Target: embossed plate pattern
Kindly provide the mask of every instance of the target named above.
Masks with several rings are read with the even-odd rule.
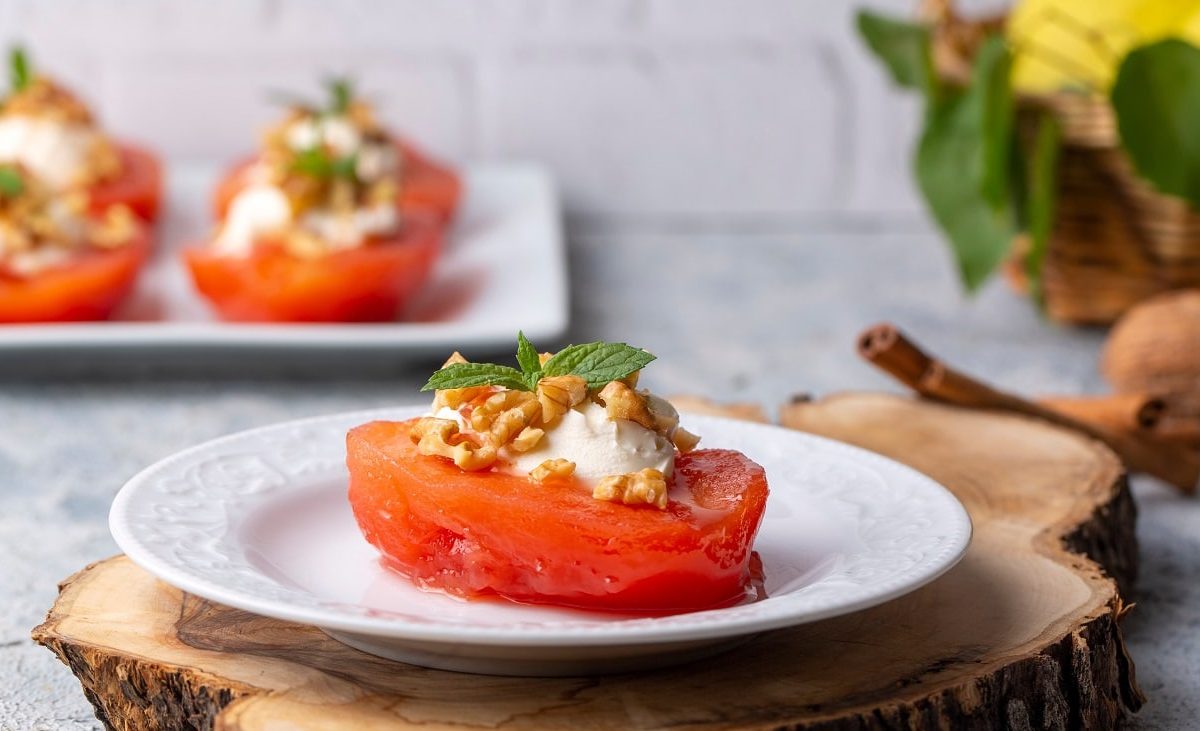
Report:
[[[684,421],[707,445],[738,449],[765,466],[772,494],[756,546],[765,566],[767,599],[728,608],[663,617],[639,618],[491,601],[469,602],[419,590],[380,566],[376,554],[357,531],[345,497],[344,437],[348,428],[378,418],[410,418],[425,407],[408,407],[313,418],[239,433],[186,450],[148,468],[126,483],[113,504],[109,525],[118,544],[135,562],[171,585],[214,601],[272,617],[315,625],[353,646],[386,656],[432,666],[492,673],[565,674],[643,667],[693,657],[697,651],[755,633],[852,612],[908,593],[948,570],[963,555],[970,538],[970,521],[956,498],[932,480],[891,460],[847,445],[781,428],[689,414]]]

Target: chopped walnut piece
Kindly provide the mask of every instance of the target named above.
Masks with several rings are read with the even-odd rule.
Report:
[[[410,432],[410,438],[417,444],[418,452],[423,455],[446,457],[452,460],[460,468],[467,471],[476,471],[488,468],[495,463],[498,457],[497,449],[491,444],[476,445],[459,433],[458,424],[452,420],[429,417],[423,417],[416,422]]]
[[[476,386],[456,389],[444,389],[435,391],[433,406],[434,411],[444,407],[456,410],[466,403],[472,401],[491,389],[487,386]],[[442,368],[455,364],[469,362],[456,350],[443,364]]]
[[[511,442],[508,446],[516,452],[527,452],[537,446],[545,433],[543,429],[532,427],[525,427]]]
[[[541,408],[541,414],[542,424],[551,425],[569,409],[581,403],[587,398],[588,390],[586,381],[582,378],[572,375],[541,378],[538,383],[536,392]]]
[[[115,205],[108,208],[100,221],[92,223],[89,227],[89,239],[92,244],[100,248],[109,249],[122,247],[130,243],[136,227],[136,220],[134,215],[128,207],[123,205]]]
[[[605,407],[609,419],[624,419],[633,421],[648,429],[655,429],[655,420],[647,405],[645,397],[620,381],[611,381],[597,394],[597,398]]]
[[[56,82],[44,76],[36,76],[22,90],[13,92],[4,102],[4,110],[6,114],[40,117],[66,123],[92,125],[94,121],[89,109],[77,96]]]
[[[549,459],[536,466],[529,474],[529,480],[537,485],[551,480],[570,478],[574,473],[576,466],[574,462],[564,459]]]
[[[639,379],[641,370],[633,372],[619,380],[630,388],[632,389],[636,389]]]
[[[654,421],[654,430],[665,436],[670,437],[679,426],[679,415],[675,407],[666,400],[660,397],[643,391],[648,409]]]
[[[517,405],[533,395],[525,392],[510,390],[501,390],[491,395],[482,403],[477,405],[473,410],[470,417],[473,428],[478,431],[487,431],[500,413]]]
[[[541,415],[541,407],[534,394],[526,391],[506,390],[495,393],[472,411],[471,418],[472,427],[479,432],[488,432],[493,443],[498,446],[506,444],[527,427],[535,424]]]
[[[605,477],[593,488],[593,498],[632,505],[644,504],[653,505],[660,509],[667,508],[667,485],[663,474],[659,470],[647,468],[638,472]]]
[[[122,163],[119,151],[112,141],[105,137],[98,135],[93,139],[86,153],[83,169],[75,182],[80,185],[86,185],[100,181],[109,180],[118,176],[122,170]]]
[[[700,441],[700,437],[692,433],[681,427],[677,427],[673,433],[673,443],[680,452],[686,453],[694,450]]]

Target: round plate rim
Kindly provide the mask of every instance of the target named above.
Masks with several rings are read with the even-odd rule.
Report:
[[[169,466],[194,455],[275,431],[339,421],[409,418],[425,413],[426,406],[398,405],[289,420],[239,431],[194,445],[154,462],[130,478],[117,493],[109,512],[109,529],[115,541],[130,560],[163,582],[195,596],[263,616],[350,633],[392,639],[463,645],[526,647],[665,644],[715,640],[805,624],[861,611],[893,600],[925,586],[951,569],[965,556],[974,529],[965,507],[949,490],[921,472],[882,455],[840,441],[775,425],[684,411],[688,419],[721,423],[732,429],[761,430],[812,443],[864,462],[902,473],[942,500],[955,518],[954,526],[946,526],[949,538],[941,553],[900,585],[801,616],[753,617],[717,622],[654,627],[652,618],[635,618],[649,623],[633,628],[620,621],[582,631],[569,628],[554,630],[516,625],[511,627],[430,626],[395,618],[358,617],[294,606],[272,599],[251,596],[189,573],[154,554],[140,542],[126,519],[126,511],[143,485]],[[710,616],[730,609],[710,609],[670,618]]]

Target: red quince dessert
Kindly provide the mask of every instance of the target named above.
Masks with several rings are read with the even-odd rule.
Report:
[[[324,107],[294,100],[286,118],[269,130],[259,153],[234,165],[222,179],[214,191],[213,205],[217,218],[224,218],[239,193],[280,168],[295,165],[297,155],[310,155],[315,150],[322,150],[356,169],[360,177],[376,180],[386,179],[401,211],[431,213],[442,223],[449,222],[456,212],[462,193],[462,181],[455,171],[426,154],[410,141],[397,135],[378,122],[370,105],[354,97],[351,85],[343,78],[327,82],[330,99]]]
[[[301,322],[358,322],[394,320],[427,280],[441,248],[443,227],[439,211],[404,204],[401,156],[375,121],[369,106],[353,98],[346,84],[334,84],[327,109],[300,107],[269,133],[262,155],[221,184],[217,192],[218,229],[207,245],[184,252],[195,285],[224,319],[239,321]]]
[[[124,205],[114,205],[99,213],[90,209],[83,193],[56,193],[23,167],[0,163],[0,323],[17,323],[96,320],[106,319],[132,288],[150,250],[150,238],[145,224]]]
[[[159,211],[163,188],[161,167],[157,157],[146,149],[111,139],[98,125],[89,108],[76,96],[51,78],[34,73],[23,50],[17,48],[10,53],[10,75],[12,83],[9,93],[0,104],[0,163],[22,167],[51,192],[82,194],[91,212],[99,214],[114,206],[122,206],[149,223],[154,221]]]
[[[372,422],[348,433],[349,500],[364,537],[381,552],[386,565],[425,587],[467,597],[495,595],[516,601],[629,612],[682,612],[727,605],[743,599],[749,586],[752,546],[765,506],[769,488],[763,469],[740,452],[718,449],[696,450],[698,438],[680,427],[678,413],[664,400],[636,387],[638,371],[654,358],[644,351],[620,343],[591,343],[540,356],[521,335],[517,368],[467,362],[456,354],[425,386],[436,394],[429,416],[402,422]]]

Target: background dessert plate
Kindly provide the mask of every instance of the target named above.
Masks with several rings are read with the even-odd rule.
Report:
[[[685,413],[683,422],[709,445],[739,449],[765,467],[772,492],[755,548],[764,563],[766,597],[733,607],[662,617],[633,617],[488,600],[468,601],[420,590],[380,565],[377,552],[361,537],[346,498],[345,433],[352,427],[377,418],[406,419],[426,410],[422,406],[351,413],[290,422],[235,434],[183,451],[144,470],[123,486],[110,511],[110,528],[119,546],[136,563],[169,584],[211,600],[267,616],[314,625],[347,644],[378,655],[425,666],[489,674],[562,675],[620,671],[661,666],[711,654],[760,632],[853,612],[908,593],[941,575],[961,558],[970,540],[971,522],[959,502],[939,484],[905,466],[857,448],[788,429]]]
[[[302,351],[317,363],[322,351],[344,355],[347,350],[383,352],[398,356],[440,354],[459,348],[507,347],[518,328],[544,343],[562,335],[567,324],[568,301],[564,246],[557,193],[548,172],[535,165],[514,163],[462,167],[465,193],[462,206],[450,230],[432,279],[401,322],[373,324],[248,324],[220,322],[193,288],[179,254],[181,248],[199,243],[212,232],[211,192],[221,170],[214,166],[178,166],[169,178],[165,220],[158,227],[158,249],[143,273],[136,291],[109,322],[0,325],[0,351],[6,369],[24,364],[55,365],[56,357],[75,350],[119,360],[122,354],[135,355],[140,362],[181,358],[183,363],[244,363],[247,351],[290,358]]]

